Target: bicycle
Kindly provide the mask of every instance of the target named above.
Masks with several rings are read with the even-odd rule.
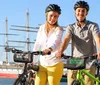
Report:
[[[8,47],[4,49],[7,51],[12,51],[10,52],[14,53],[13,58],[15,62],[25,63],[24,64],[23,72],[20,74],[19,75],[17,79],[15,80],[14,85],[34,85],[34,79],[36,74],[37,73],[35,72],[39,70],[39,66],[37,65],[33,65],[31,64],[33,60],[33,55],[41,55],[45,54],[41,51],[29,52],[31,51],[27,52],[24,52],[24,51],[13,48],[8,48]],[[48,55],[50,54],[49,52]]]
[[[66,68],[69,69],[74,70],[78,70],[76,79],[72,81],[71,85],[85,85],[85,82],[82,74],[87,75],[87,76],[95,81],[95,85],[100,85],[100,76],[99,71],[100,67],[100,63],[98,63],[97,56],[92,56],[81,58],[77,58],[70,56],[64,56],[65,59],[67,59],[67,63]],[[91,60],[94,62],[90,63],[92,64],[90,65],[95,64],[96,68],[96,72],[95,76],[94,76],[86,71],[85,68],[86,70],[86,61],[89,61],[87,60]]]

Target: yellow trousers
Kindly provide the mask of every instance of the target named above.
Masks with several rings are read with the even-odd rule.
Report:
[[[68,85],[72,85],[71,84],[74,79],[76,79],[76,75],[78,70],[68,70],[68,76],[67,74],[68,78]],[[88,77],[89,76],[84,75],[85,83],[87,85],[94,85],[94,81]],[[90,69],[86,70],[88,72],[92,74],[93,75],[95,75],[96,69],[93,65]]]
[[[35,85],[47,85],[48,82],[48,85],[59,85],[60,83],[61,77],[62,79],[63,69],[63,63],[61,62],[53,66],[40,66],[40,68],[36,75],[35,81]]]

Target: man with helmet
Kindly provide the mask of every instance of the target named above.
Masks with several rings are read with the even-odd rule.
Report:
[[[49,85],[59,85],[60,81],[61,77],[62,79],[63,69],[63,64],[61,59],[55,57],[55,53],[56,53],[58,48],[59,48],[61,42],[63,30],[58,24],[58,19],[61,13],[61,11],[60,7],[56,4],[51,4],[49,5],[48,5],[45,11],[46,16],[46,20],[45,24],[41,25],[38,32],[36,41],[34,45],[33,51],[42,50],[44,54],[48,54],[46,53],[51,52],[51,54],[49,55],[40,55],[40,61],[39,70],[36,75],[35,81],[35,85],[47,85],[47,81]],[[34,64],[34,61],[33,62]]]
[[[86,20],[86,16],[87,16],[89,10],[89,6],[87,2],[83,1],[79,1],[74,5],[74,9],[76,20],[76,22],[67,26],[66,30],[66,34],[62,43],[57,53],[56,52],[56,57],[61,58],[61,55],[67,47],[70,40],[72,40],[72,56],[75,57],[87,56],[91,56],[95,54],[96,52],[98,56],[98,59],[100,59],[100,33],[99,28],[97,23],[92,22],[88,20]],[[71,85],[72,81],[76,78],[77,70],[68,70],[68,85]],[[85,81],[86,85],[94,85],[93,83],[95,82],[89,78],[90,77],[84,76]],[[94,75],[95,75],[95,70],[96,72],[95,66],[92,66],[91,68],[87,70],[89,72]],[[96,44],[98,48],[98,54],[97,51]]]

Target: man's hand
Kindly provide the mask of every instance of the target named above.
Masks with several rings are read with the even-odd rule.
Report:
[[[97,54],[97,59],[100,60],[100,53]]]
[[[61,58],[62,57],[62,53],[59,49],[55,55],[57,58]]]
[[[97,59],[100,60],[100,53],[96,53],[94,54],[93,55],[93,56],[97,56]]]

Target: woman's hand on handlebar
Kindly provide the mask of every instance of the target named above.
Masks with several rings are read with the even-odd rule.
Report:
[[[52,50],[49,48],[44,50],[43,51],[43,55],[47,55],[46,54],[50,55]]]

